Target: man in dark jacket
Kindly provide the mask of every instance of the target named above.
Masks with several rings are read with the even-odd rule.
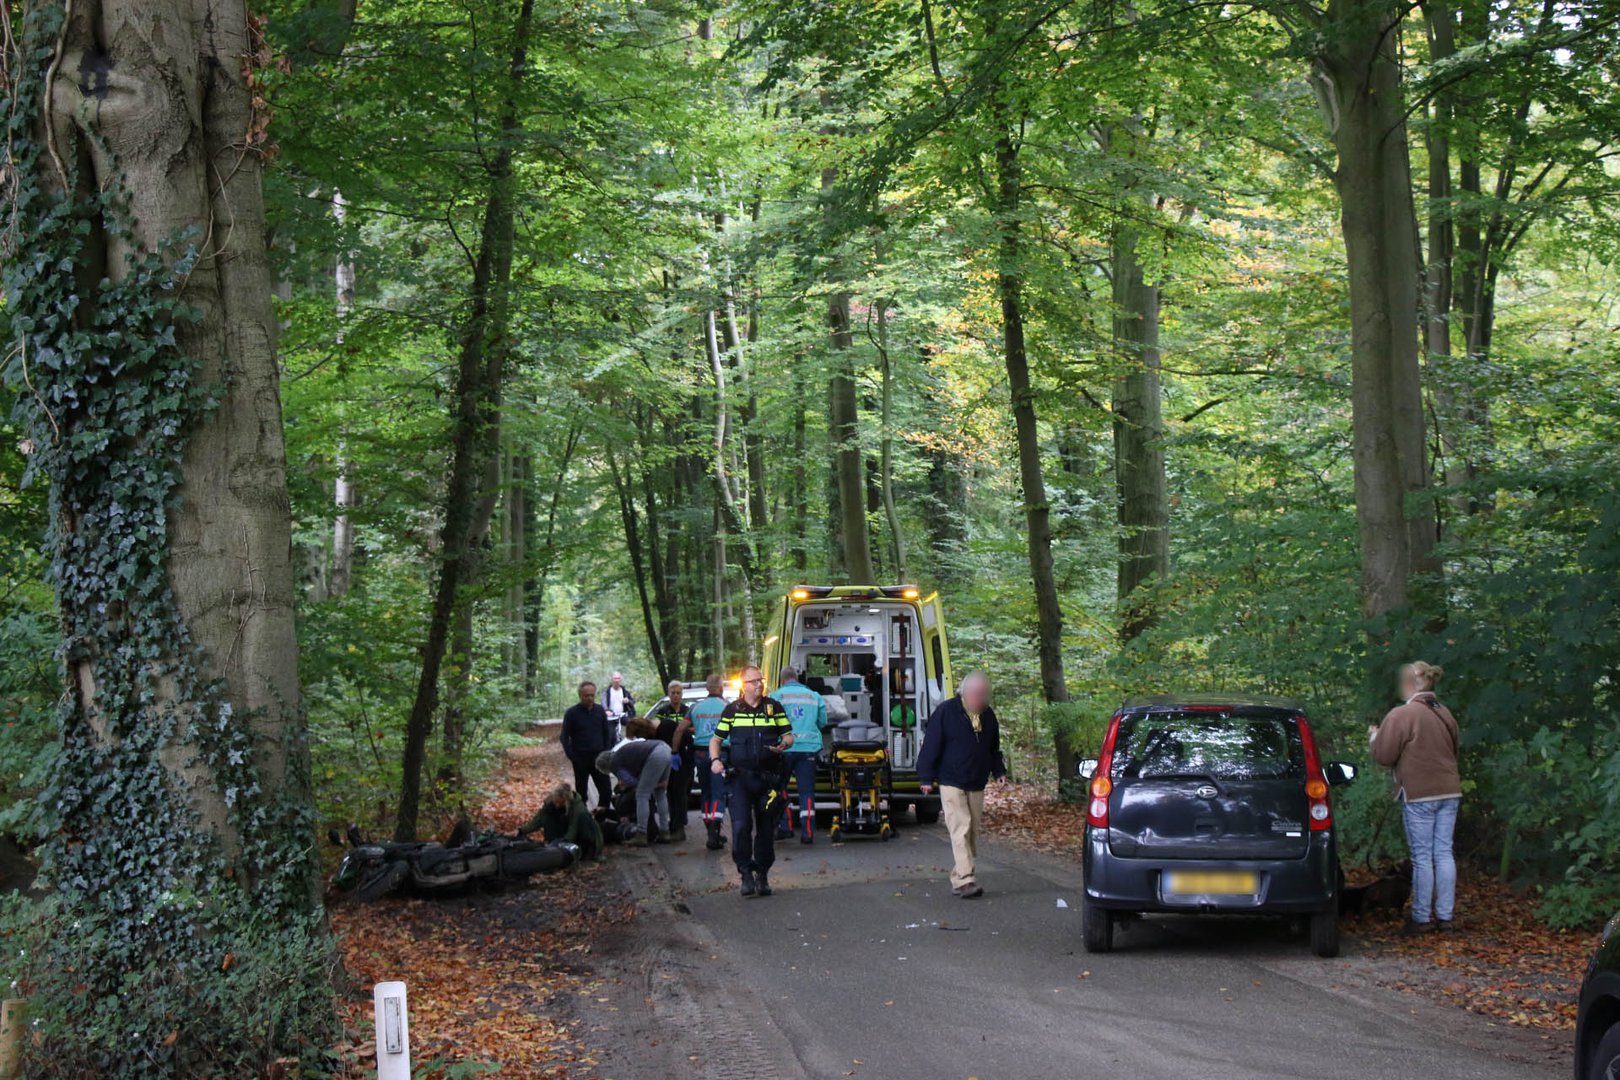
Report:
[[[954,894],[966,900],[982,896],[983,890],[976,881],[976,841],[981,826],[985,786],[990,778],[1003,779],[1006,775],[997,718],[989,705],[989,685],[986,676],[975,671],[963,679],[957,696],[938,706],[929,718],[915,768],[923,794],[931,794],[937,782],[953,854],[952,886]]]
[[[593,682],[585,681],[578,686],[579,703],[566,710],[562,721],[561,742],[563,752],[573,766],[575,789],[583,799],[587,791],[587,783],[595,783],[599,807],[608,805],[611,797],[608,777],[594,766],[598,754],[612,747],[611,727],[605,711],[596,701],[597,688]]]

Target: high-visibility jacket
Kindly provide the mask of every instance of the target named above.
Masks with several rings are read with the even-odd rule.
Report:
[[[707,753],[712,736],[726,708],[727,703],[721,695],[710,695],[694,703],[689,709],[687,714],[694,727],[694,736],[697,752]]]
[[[728,704],[714,731],[729,748],[728,762],[733,768],[753,771],[776,772],[782,768],[782,756],[767,749],[776,744],[792,731],[791,722],[783,705],[772,697],[763,697],[757,705],[749,706],[742,698]]]
[[[789,714],[794,736],[793,752],[819,753],[823,744],[823,732],[828,726],[828,710],[826,700],[819,694],[796,680],[782,684],[775,696]]]

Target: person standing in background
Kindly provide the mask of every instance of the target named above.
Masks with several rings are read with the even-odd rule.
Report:
[[[587,679],[578,686],[578,703],[567,710],[563,716],[560,739],[563,752],[573,767],[574,789],[582,799],[587,797],[589,784],[595,784],[598,808],[611,805],[610,785],[606,774],[595,768],[597,755],[614,745],[613,727],[603,708],[596,700],[597,687]]]
[[[693,765],[692,751],[693,729],[684,700],[684,683],[673,679],[666,687],[667,698],[648,715],[657,725],[654,736],[671,748],[671,771],[668,789],[669,813],[669,841],[684,842]]]
[[[789,714],[794,737],[792,749],[785,754],[787,773],[793,777],[797,799],[800,805],[800,843],[813,844],[814,790],[817,762],[823,746],[823,734],[828,725],[828,707],[822,696],[801,683],[796,669],[788,665],[782,669],[780,686],[775,696]],[[784,798],[783,815],[777,838],[785,839],[792,834],[791,804]]]
[[[1418,660],[1401,668],[1397,685],[1404,702],[1389,712],[1380,724],[1369,728],[1372,756],[1378,764],[1393,770],[1397,798],[1401,803],[1412,864],[1411,916],[1402,933],[1413,935],[1452,928],[1457,873],[1453,849],[1453,836],[1461,799],[1459,722],[1434,692],[1444,669]]]
[[[608,718],[615,724],[615,741],[622,737],[622,725],[634,714],[635,706],[634,697],[624,685],[622,673],[614,670],[610,677],[610,683],[604,695],[603,704]]]
[[[954,893],[965,900],[984,895],[976,879],[976,841],[981,828],[985,786],[990,778],[1005,779],[1006,769],[1000,745],[999,723],[989,703],[989,684],[986,675],[976,671],[963,678],[958,695],[938,706],[929,718],[915,768],[923,795],[931,794],[937,780],[944,817],[950,837],[954,862],[951,878]]]
[[[722,779],[711,772],[710,742],[727,705],[723,695],[723,680],[720,674],[710,674],[706,681],[706,696],[692,705],[687,714],[693,726],[694,750],[702,818],[707,834],[706,848],[711,851],[723,848],[725,843],[722,827],[724,790]]]

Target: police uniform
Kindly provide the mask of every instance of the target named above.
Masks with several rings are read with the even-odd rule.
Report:
[[[766,875],[774,861],[774,831],[780,811],[778,803],[783,782],[784,755],[771,749],[792,732],[791,720],[781,702],[767,696],[751,707],[742,698],[728,704],[713,732],[727,747],[722,754],[727,767],[727,797],[732,826],[732,855],[743,881],[743,895],[771,895]]]

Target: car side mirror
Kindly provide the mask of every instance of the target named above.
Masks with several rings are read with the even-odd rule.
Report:
[[[1334,761],[1326,764],[1324,768],[1325,778],[1330,786],[1343,786],[1354,782],[1358,775],[1358,769],[1355,764],[1343,761]]]
[[[1099,767],[1100,761],[1095,758],[1086,758],[1079,761],[1077,767],[1077,774],[1081,779],[1088,780],[1092,779],[1095,775]]]

